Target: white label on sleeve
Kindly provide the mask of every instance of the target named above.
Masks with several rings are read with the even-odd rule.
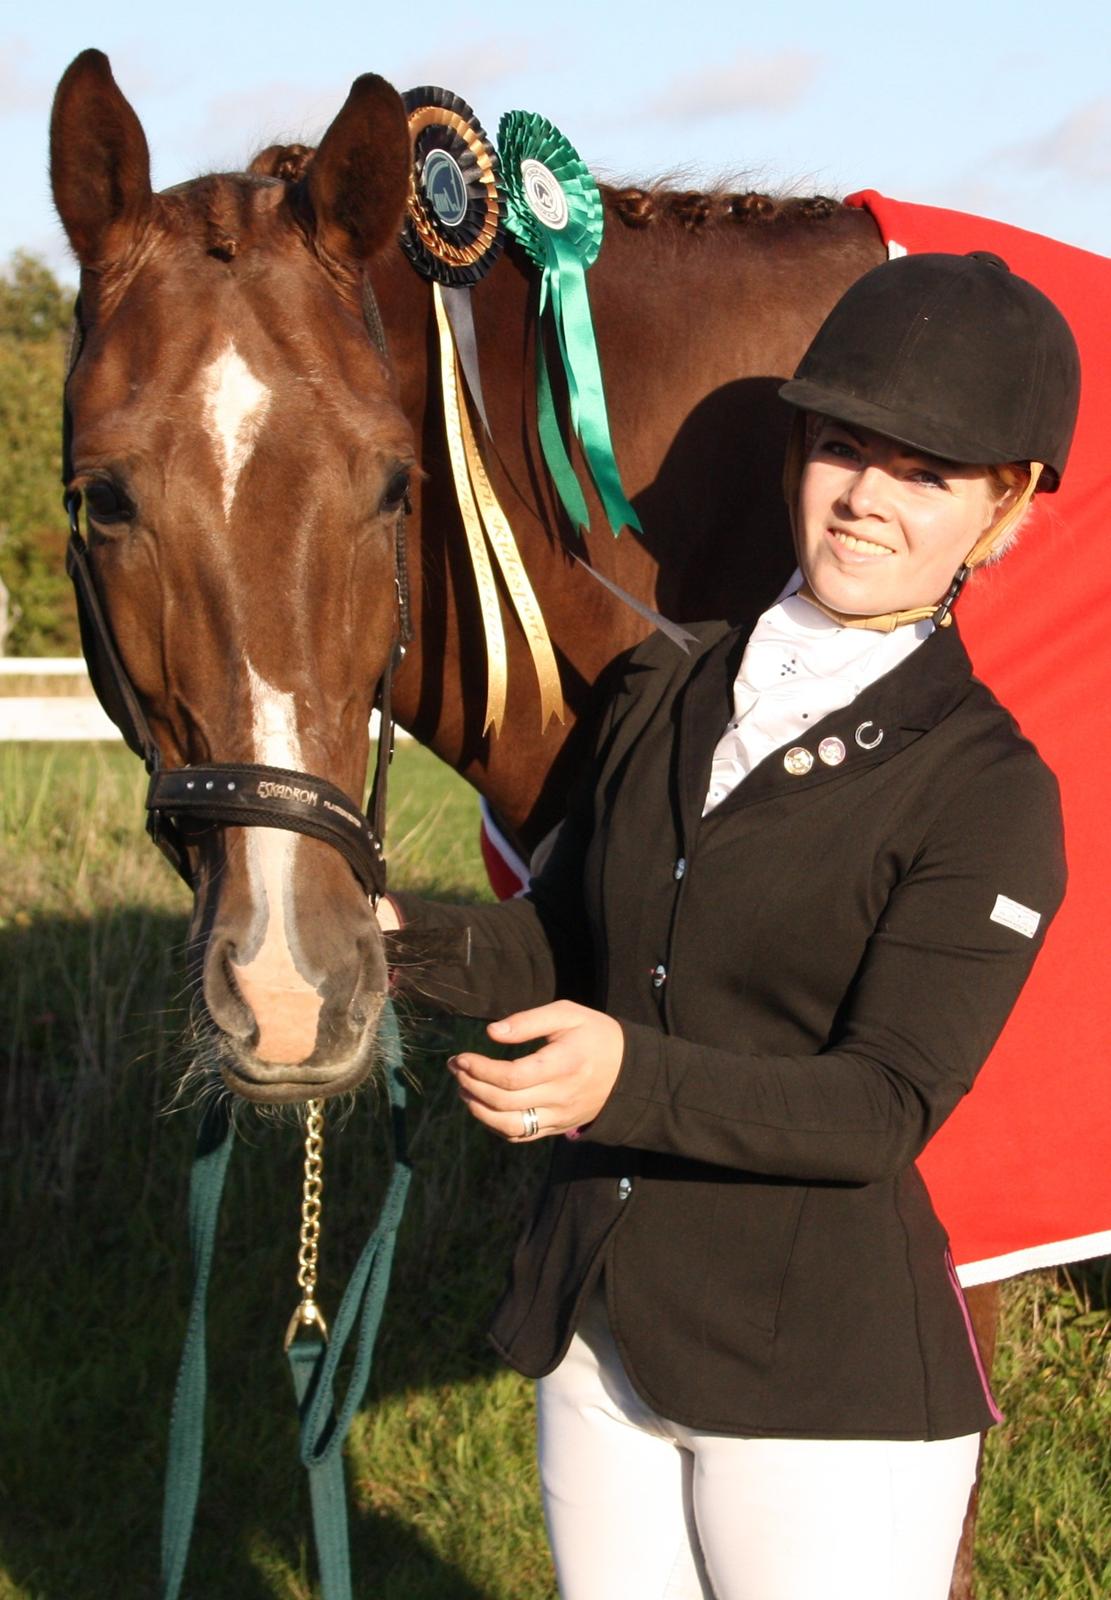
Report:
[[[1029,938],[1033,937],[1037,930],[1041,919],[1042,914],[998,893],[991,915],[991,919]]]

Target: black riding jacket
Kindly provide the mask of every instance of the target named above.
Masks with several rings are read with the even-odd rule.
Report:
[[[755,1435],[931,1439],[983,1429],[994,1417],[940,1225],[913,1161],[973,1080],[1014,1004],[1064,892],[1065,872],[1057,782],[971,668],[955,627],[937,631],[905,661],[798,741],[812,751],[835,734],[849,751],[844,763],[794,774],[775,750],[705,819],[701,815],[714,747],[727,721],[747,632],[707,624],[688,657],[657,635],[633,653],[599,735],[593,767],[529,896],[492,907],[449,908],[398,895],[406,939],[464,922],[472,930],[469,962],[401,969],[401,982],[446,1008],[489,1017],[568,996],[607,1011],[621,1022],[626,1044],[618,1080],[599,1116],[576,1140],[554,1138],[550,1172],[492,1325],[492,1340],[516,1368],[535,1377],[553,1369],[567,1348],[581,1306],[602,1267],[613,1334],[635,1388],[659,1413],[692,1427]]]

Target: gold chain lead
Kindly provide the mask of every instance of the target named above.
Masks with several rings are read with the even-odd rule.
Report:
[[[301,1327],[315,1326],[323,1338],[327,1340],[327,1329],[324,1317],[315,1299],[321,1226],[323,1171],[324,1104],[322,1099],[311,1099],[307,1103],[300,1237],[297,1280],[302,1292],[302,1297],[290,1320],[285,1337],[285,1349],[289,1349]]]

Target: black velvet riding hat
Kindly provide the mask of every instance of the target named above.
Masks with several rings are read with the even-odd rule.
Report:
[[[1046,465],[1040,488],[1054,490],[1064,469],[1074,429],[1080,389],[1080,358],[1070,327],[1055,305],[1035,286],[1012,272],[1001,258],[983,251],[964,255],[930,253],[900,257],[872,269],[848,289],[826,318],[791,379],[778,392],[791,405],[864,427],[943,459],[982,466],[1038,461]]]

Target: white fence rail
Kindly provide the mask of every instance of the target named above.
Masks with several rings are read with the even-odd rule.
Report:
[[[0,741],[118,741],[121,736],[93,695],[84,658],[36,658],[0,657]],[[18,679],[38,690],[41,680],[71,680],[52,693],[11,691]]]
[[[83,658],[28,658],[0,656],[0,677],[71,677],[87,679],[87,667]]]
[[[31,741],[119,741],[121,736],[93,695],[84,658],[34,658],[0,657],[0,742]],[[8,693],[5,680],[26,680],[29,684],[44,678],[79,680],[83,681],[83,692],[68,684],[64,691],[52,694]],[[378,713],[373,714],[370,726],[371,739],[376,739],[378,731]],[[399,728],[397,738],[404,741],[411,737]]]

